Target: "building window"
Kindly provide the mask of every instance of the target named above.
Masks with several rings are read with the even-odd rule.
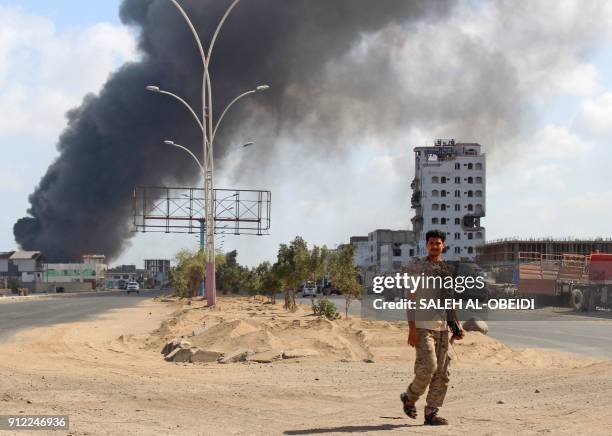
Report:
[[[441,197],[446,197],[446,195],[447,191],[443,190],[441,192]]]
[[[409,249],[409,256],[412,257],[414,256],[414,249]]]
[[[455,170],[460,170],[460,163],[455,163]]]
[[[456,254],[460,254],[461,252],[461,248],[459,247],[455,247],[455,252]]]
[[[473,169],[473,165],[472,163],[468,163],[467,168],[469,169],[467,170],[471,170]]]
[[[442,176],[440,180],[441,183],[445,184],[447,182],[447,178],[443,176]]]
[[[440,206],[440,210],[445,211],[446,211],[446,204],[441,204]]]
[[[471,190],[470,189],[467,193],[468,198],[472,198],[473,196],[473,191]]]
[[[454,196],[457,198],[460,198],[460,190],[455,190],[454,192]]]
[[[482,191],[480,190],[476,190],[475,192],[475,196],[478,197],[482,197]]]
[[[482,164],[480,163],[476,163],[475,165],[475,169],[478,170],[482,170]]]
[[[454,235],[454,239],[456,240],[460,240],[460,233],[455,233]]]
[[[432,220],[432,224],[438,224],[438,219],[437,217],[433,217]]]
[[[482,177],[476,177],[476,182],[477,184],[481,184],[482,182]]]
[[[467,207],[468,211],[473,211],[474,208],[472,204],[469,204]]]
[[[461,180],[460,177],[455,177],[455,182],[456,184],[460,184]]]
[[[460,225],[461,223],[461,222],[460,218],[455,218],[455,225]]]
[[[446,225],[447,223],[447,219],[445,218],[441,218],[441,222],[439,222],[443,225]]]
[[[476,232],[475,237],[477,239],[482,239],[482,232]]]
[[[433,176],[432,179],[432,183],[439,183],[439,178],[437,176]]]
[[[467,250],[468,250],[468,254],[473,254],[473,247],[468,247]]]
[[[468,240],[472,240],[473,239],[473,235],[470,231],[467,236],[468,236]]]
[[[455,211],[459,211],[461,210],[460,205],[461,204],[455,204],[454,209]]]
[[[436,211],[439,210],[439,205],[437,203],[433,203],[432,206],[432,210]]]
[[[439,195],[439,191],[437,190],[433,190],[432,193],[432,197],[438,197]]]
[[[467,183],[470,184],[474,183],[473,182],[473,178],[472,177],[468,177],[467,179]]]

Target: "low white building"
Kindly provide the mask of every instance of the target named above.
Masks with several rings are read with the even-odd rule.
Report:
[[[369,248],[369,262],[367,266],[378,271],[382,271],[383,265],[382,253],[386,253],[387,258],[385,262],[389,263],[389,258],[398,258],[408,259],[416,254],[415,233],[409,230],[376,229],[368,234]]]
[[[31,288],[31,290],[38,290],[53,291],[57,289],[61,289],[65,291],[78,291],[95,289],[103,286],[106,271],[107,267],[104,263],[104,256],[98,255],[87,255],[83,257],[84,261],[80,263],[55,263],[41,264],[38,271],[21,272],[21,280],[23,284]]]
[[[350,244],[355,247],[354,262],[355,266],[359,268],[364,268],[368,266],[370,262],[370,244],[367,236],[354,236],[350,238]]]
[[[47,264],[45,274],[48,283],[84,283],[88,282],[93,283],[104,280],[105,274],[107,268],[105,264],[99,263],[73,263]]]
[[[383,244],[380,248],[380,262],[378,272],[394,272],[399,270],[403,266],[407,265],[415,255],[416,249],[416,245],[413,243],[407,243],[403,244],[399,243],[393,243],[389,244]]]
[[[3,252],[1,253],[0,254],[0,275],[7,275],[9,271],[9,260],[11,256],[12,256],[14,252]]]
[[[9,257],[9,261],[16,266],[19,273],[33,274],[45,271],[42,263],[42,256],[41,252],[37,251],[16,251]]]
[[[415,235],[412,231],[403,230],[378,229],[369,233],[367,237],[363,236],[357,236],[351,237],[351,244],[356,247],[355,264],[359,269],[362,282],[366,289],[371,289],[373,277],[377,275],[397,271],[409,263],[413,257],[417,255]]]

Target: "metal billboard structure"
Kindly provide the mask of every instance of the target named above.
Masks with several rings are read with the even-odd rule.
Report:
[[[204,188],[158,187],[150,187],[135,187],[133,194],[133,222],[134,230],[138,232],[193,233],[198,233],[207,225],[204,196]],[[214,189],[213,193],[214,221],[214,234],[249,235],[269,235],[271,219],[271,192],[260,190],[244,190]]]

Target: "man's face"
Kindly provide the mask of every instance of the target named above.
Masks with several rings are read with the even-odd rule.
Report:
[[[433,257],[439,256],[439,255],[443,253],[445,245],[444,241],[440,238],[434,237],[430,237],[427,241],[427,246],[428,254]]]

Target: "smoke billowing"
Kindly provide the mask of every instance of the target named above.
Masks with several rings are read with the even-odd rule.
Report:
[[[85,253],[104,253],[111,259],[119,255],[131,236],[132,190],[136,185],[190,185],[198,179],[198,170],[186,156],[162,143],[166,137],[199,150],[200,133],[184,109],[174,101],[145,91],[145,86],[153,84],[183,96],[199,111],[202,68],[194,41],[182,17],[167,0],[125,0],[121,7],[121,17],[124,23],[136,27],[140,33],[141,61],[124,65],[109,78],[99,95],[86,96],[81,106],[67,113],[68,124],[57,145],[59,157],[49,168],[30,198],[29,216],[18,221],[14,228],[16,240],[25,249],[43,250],[49,260],[74,259]],[[240,120],[254,121],[261,115],[273,124],[264,128],[266,137],[273,142],[276,136],[299,128],[318,135],[322,146],[331,145],[331,137],[352,127],[343,125],[353,110],[378,93],[375,85],[386,80],[384,59],[368,58],[344,72],[334,65],[359,47],[363,38],[387,28],[422,22],[448,13],[452,5],[448,1],[362,0],[243,0],[226,24],[214,52],[212,67],[214,102],[216,112],[238,93],[262,83],[270,84],[273,90],[231,113],[216,143],[216,158],[222,158],[231,137],[241,128]],[[206,43],[229,2],[221,0],[182,1]],[[381,109],[375,100],[362,115],[380,120]]]

